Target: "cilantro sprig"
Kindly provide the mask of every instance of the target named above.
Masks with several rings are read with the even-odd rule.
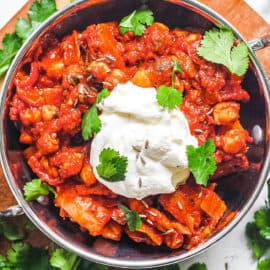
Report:
[[[8,270],[16,269],[19,270],[37,270],[35,269],[44,270],[50,270],[54,269],[50,265],[49,260],[49,256],[48,252],[43,249],[35,248],[26,243],[18,242],[20,243],[13,243],[11,247],[7,252],[6,257],[0,255],[0,265],[1,269]]]
[[[128,161],[127,157],[123,156],[120,156],[120,153],[110,148],[106,148],[101,151],[99,158],[100,163],[96,168],[99,175],[101,177],[108,181],[114,182],[121,181],[125,180],[125,175],[127,168]]]
[[[123,35],[128,32],[133,32],[137,36],[141,36],[144,32],[146,28],[146,26],[152,25],[154,22],[153,12],[151,10],[147,9],[143,9],[141,10],[135,10],[130,14],[122,19],[119,24],[119,32]]]
[[[119,204],[118,207],[124,212],[128,227],[130,231],[135,231],[141,227],[142,225],[142,221],[140,217],[138,212],[134,211],[133,211],[129,209],[124,205],[123,204]]]
[[[173,108],[179,107],[182,102],[183,97],[181,92],[180,92],[176,89],[175,88],[175,75],[176,71],[178,71],[183,74],[183,71],[179,65],[177,61],[173,61],[173,66],[171,78],[171,86],[162,85],[158,88],[157,93],[157,100],[158,104],[165,108],[167,108],[170,110],[175,109]]]
[[[9,240],[10,241],[16,241],[21,240],[24,238],[25,234],[24,230],[19,226],[10,219],[0,219],[0,235],[3,234],[5,238]]]
[[[270,194],[270,178],[267,182],[268,194],[268,201],[265,207],[258,210],[254,213],[254,221],[247,223],[246,228],[246,235],[248,243],[252,250],[253,254],[258,260],[258,265],[257,263],[258,270],[266,270],[270,269],[270,258],[265,258],[261,259],[266,253],[270,247],[270,200],[269,202]]]
[[[81,126],[83,140],[89,140],[92,136],[100,131],[101,127],[101,121],[98,115],[97,104],[101,102],[101,100],[109,96],[110,94],[109,90],[105,88],[97,95],[96,101],[92,106],[83,116]]]
[[[187,269],[189,270],[207,270],[207,267],[205,263],[196,263],[194,264]]]
[[[51,191],[56,197],[56,193],[55,189],[46,183],[42,182],[41,179],[34,179],[31,181],[26,183],[23,188],[24,192],[24,196],[27,201],[35,200],[36,199],[40,196],[47,196]]]
[[[269,270],[270,268],[270,259],[269,258],[259,261],[257,267],[258,265],[258,270]]]
[[[29,10],[27,14],[29,18],[19,18],[16,23],[15,27],[16,33],[22,40],[26,40],[37,27],[51,15],[57,10],[55,0],[43,0],[37,1],[38,0],[34,1]]]
[[[215,147],[214,143],[212,139],[209,139],[203,144],[199,147],[196,148],[196,147],[189,145],[186,150],[187,155],[189,168],[195,178],[196,183],[202,185],[206,186],[209,178],[209,176],[213,175],[216,170],[217,167],[215,159],[213,155],[215,151]]]
[[[35,0],[31,6],[28,12],[28,18],[19,18],[16,22],[15,29],[15,33],[5,35],[2,41],[2,48],[0,51],[0,77],[2,77],[8,69],[13,59],[22,45],[23,43],[38,26],[41,23],[57,10],[56,7],[55,0]]]
[[[6,34],[3,39],[2,44],[2,48],[4,48],[0,50],[0,77],[7,71],[13,59],[20,48],[22,44],[22,42],[20,38],[14,33],[12,34]]]
[[[231,73],[241,76],[245,74],[248,68],[249,59],[248,56],[249,52],[247,47],[243,41],[234,46],[234,42],[235,38],[233,32],[229,28],[225,27],[221,27],[220,29],[215,28],[205,32],[200,47],[197,48],[198,55],[209,61],[214,63],[221,64],[227,67]]]

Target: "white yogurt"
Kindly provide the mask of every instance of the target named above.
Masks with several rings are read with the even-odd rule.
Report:
[[[120,84],[115,87],[110,96],[105,99],[98,106],[102,112],[100,116],[102,124],[101,130],[94,138],[91,146],[90,161],[94,169],[94,174],[99,181],[115,193],[130,198],[141,199],[150,195],[174,192],[177,185],[185,183],[190,173],[188,166],[186,151],[186,145],[198,146],[197,140],[191,135],[187,120],[184,115],[179,109],[169,110],[165,109],[158,104],[156,98],[156,90],[153,88],[141,88],[129,82],[125,84]],[[96,166],[99,165],[99,155],[104,148],[112,148],[128,158],[128,163],[127,170],[124,181],[112,182],[106,180],[100,177],[96,170]]]

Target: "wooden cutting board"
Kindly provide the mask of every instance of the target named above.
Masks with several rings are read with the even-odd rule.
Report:
[[[247,40],[251,40],[265,35],[270,33],[270,25],[268,24],[253,10],[242,0],[226,0],[222,1],[210,0],[201,0],[201,2],[207,5],[218,12],[234,25]],[[1,167],[0,168],[0,211],[12,205],[17,204],[11,193],[6,183]],[[0,41],[7,32],[14,32],[14,26],[16,21],[18,17],[26,16],[26,13],[30,6],[33,1],[31,0],[7,23],[7,25],[0,30]],[[257,52],[257,54],[263,65],[269,79],[270,79],[270,47],[269,47]],[[58,9],[70,3],[70,0],[56,0]],[[34,236],[33,239],[37,242],[38,237]],[[0,89],[2,83],[0,79]],[[2,250],[0,242],[0,251]]]

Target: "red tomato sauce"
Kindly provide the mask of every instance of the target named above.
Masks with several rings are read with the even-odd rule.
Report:
[[[228,210],[224,201],[214,191],[216,184],[211,183],[206,187],[195,184],[192,178],[184,185],[178,187],[175,193],[146,198],[142,201],[124,198],[112,192],[96,180],[89,159],[90,142],[85,142],[81,135],[81,125],[82,117],[95,101],[98,93],[103,88],[108,88],[111,92],[117,84],[131,81],[138,86],[157,88],[161,85],[170,85],[173,61],[177,61],[184,72],[176,72],[175,87],[178,91],[183,92],[184,97],[180,108],[188,119],[191,132],[201,144],[212,138],[216,146],[215,158],[218,168],[213,179],[237,171],[246,170],[249,164],[246,156],[248,145],[253,140],[242,126],[239,119],[240,102],[249,100],[249,94],[240,86],[243,78],[233,75],[223,66],[207,62],[197,55],[196,50],[202,38],[201,34],[178,29],[171,30],[161,23],[155,23],[148,27],[142,37],[135,37],[133,33],[120,34],[116,22],[91,25],[81,33],[75,31],[61,40],[52,40],[49,50],[38,48],[33,56],[24,60],[24,65],[17,73],[15,78],[16,92],[11,103],[10,117],[20,128],[20,142],[28,146],[24,152],[24,156],[34,173],[42,180],[56,187],[58,195],[55,200],[55,205],[60,208],[61,217],[70,219],[78,224],[92,235],[119,241],[124,233],[136,242],[143,242],[150,245],[158,246],[163,244],[172,249],[182,248],[191,249],[204,241],[229,222],[229,217],[235,215]],[[137,231],[130,231],[126,223],[123,211],[117,207],[120,202],[141,215],[143,224]]]

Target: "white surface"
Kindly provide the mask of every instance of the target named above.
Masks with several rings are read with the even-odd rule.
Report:
[[[18,10],[20,10],[27,1],[28,0],[14,0],[8,1],[4,0],[0,0],[0,7],[1,5],[0,14],[0,29],[16,14]]]
[[[245,227],[246,223],[252,220],[254,212],[259,208],[263,206],[265,201],[267,191],[266,186],[249,213],[238,225],[234,230],[217,244],[209,249],[209,250],[191,260],[181,264],[181,270],[186,270],[188,266],[195,262],[204,262],[208,265],[208,270],[256,270],[256,261],[252,257],[252,251],[248,248],[245,236]],[[15,11],[20,9],[27,0],[14,0],[8,1],[4,0],[0,0],[1,9],[0,10],[0,28],[17,12]],[[270,0],[244,0],[247,2],[270,23]],[[228,269],[225,269],[225,263],[228,262]]]
[[[255,10],[269,23],[270,23],[270,0],[244,0]]]

